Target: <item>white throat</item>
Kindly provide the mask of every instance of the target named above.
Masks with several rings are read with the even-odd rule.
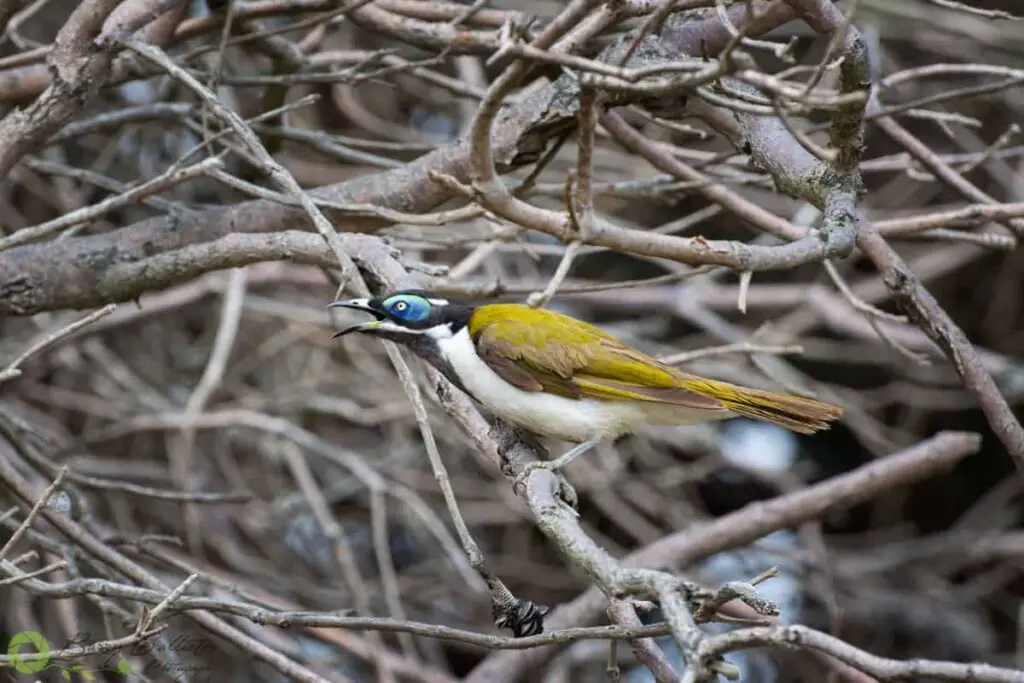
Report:
[[[424,331],[424,334],[428,336],[435,341],[440,342],[443,340],[449,340],[453,338],[453,333],[451,323],[444,323],[431,328]]]

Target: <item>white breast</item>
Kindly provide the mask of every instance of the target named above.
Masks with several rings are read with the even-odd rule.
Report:
[[[467,328],[463,329],[453,336],[437,340],[439,347],[458,376],[472,396],[496,415],[537,434],[572,442],[612,439],[630,432],[645,424],[684,424],[702,422],[708,419],[706,412],[698,414],[680,407],[620,401],[575,400],[545,393],[524,391],[505,381],[479,358],[475,350]]]

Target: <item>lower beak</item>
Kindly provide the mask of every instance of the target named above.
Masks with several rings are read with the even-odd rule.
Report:
[[[363,298],[340,301],[336,301],[328,304],[328,308],[346,308],[366,312],[375,316],[377,320],[352,325],[339,331],[332,335],[332,339],[338,338],[353,332],[362,332],[371,331],[378,327],[383,319],[381,315],[369,306],[368,299]]]

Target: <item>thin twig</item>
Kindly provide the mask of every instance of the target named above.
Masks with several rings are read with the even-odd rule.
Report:
[[[81,329],[101,318],[110,314],[117,308],[117,304],[108,304],[102,308],[92,312],[84,317],[65,326],[47,335],[42,339],[31,345],[8,364],[0,373],[0,384],[20,376],[21,372],[20,367],[28,359],[56,343],[74,334]]]

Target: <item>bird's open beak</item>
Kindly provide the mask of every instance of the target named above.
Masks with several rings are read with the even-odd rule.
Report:
[[[372,331],[379,327],[385,316],[368,305],[370,300],[363,298],[340,301],[335,301],[328,305],[328,308],[347,308],[361,311],[369,313],[375,317],[375,320],[367,322],[355,324],[341,330],[332,335],[332,339],[338,338],[353,332],[363,332]]]

